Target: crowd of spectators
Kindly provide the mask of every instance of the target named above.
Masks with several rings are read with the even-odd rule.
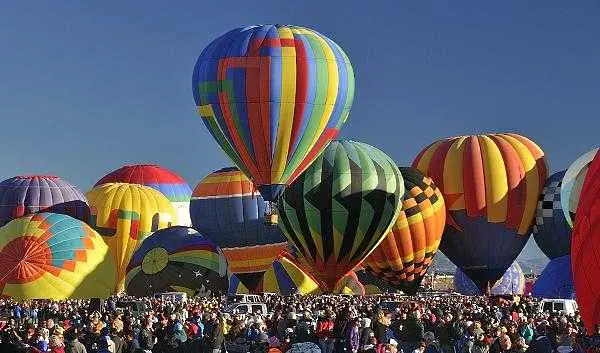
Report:
[[[42,301],[15,302],[10,300],[0,300],[0,352],[107,353],[170,353],[174,352],[229,353],[265,352],[276,353],[397,353],[559,353],[596,351],[600,331],[586,336],[579,315],[542,311],[536,300],[526,297],[503,299],[498,298],[439,295],[424,297],[372,296],[294,296],[284,297],[271,295],[263,298],[267,312],[241,313],[224,310],[229,303],[226,298],[190,298],[186,301],[149,298],[111,298],[95,309],[88,300]],[[124,304],[135,301],[147,309],[139,312]]]

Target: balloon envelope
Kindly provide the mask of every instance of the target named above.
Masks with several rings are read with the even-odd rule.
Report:
[[[52,176],[35,175],[33,176],[18,176],[10,178],[0,182],[0,227],[14,219],[22,216],[40,212],[46,212],[66,214],[83,221],[87,221],[89,217],[89,208],[85,195],[75,187],[66,181],[56,176]]]
[[[385,238],[365,260],[362,266],[370,273],[393,286],[406,291],[414,292],[419,286],[428,269],[437,250],[444,230],[446,215],[446,211],[442,195],[431,179],[427,177],[415,168],[400,168],[405,188],[401,211],[391,230]]]
[[[126,270],[132,255],[146,237],[157,230],[171,226],[173,221],[176,217],[172,206],[163,194],[149,187],[135,184],[117,183],[110,183],[98,186],[90,190],[87,194],[91,207],[90,223],[103,238],[106,243],[115,262],[117,274],[117,292],[124,290]]]
[[[563,299],[575,299],[575,295],[571,265],[571,259],[569,254],[552,260],[548,263],[536,281],[533,286],[531,295],[538,298]]]
[[[228,261],[230,270],[252,291],[257,291],[262,276],[266,270],[270,268],[273,262],[287,246],[285,239],[278,227],[264,224],[263,219],[265,204],[264,200],[256,190],[252,182],[240,171],[236,168],[224,168],[208,175],[195,187],[190,206],[191,219],[195,228],[222,248]]]
[[[241,170],[255,182],[266,201],[274,201],[284,185],[291,183],[319,154],[337,134],[348,116],[354,96],[354,75],[349,59],[340,47],[331,40],[317,32],[306,28],[284,25],[259,25],[236,28],[216,39],[203,50],[195,65],[192,81],[193,96],[199,113],[204,123],[222,149]]]
[[[298,250],[303,262],[309,265],[311,273],[320,283],[324,291],[331,291],[339,280],[361,262],[379,243],[387,233],[400,212],[400,204],[404,189],[401,173],[391,158],[378,149],[363,143],[345,140],[332,142],[310,167],[291,185],[285,191],[279,202],[280,227],[288,239]]]
[[[447,226],[440,245],[440,250],[455,264],[473,279],[481,291],[485,290],[488,283],[493,283],[501,277],[522,250],[529,237],[538,199],[547,177],[547,169],[543,151],[533,142],[525,137],[515,134],[494,134],[454,137],[435,142],[420,153],[413,163],[415,167],[433,179],[442,192],[448,212],[446,222]]]
[[[106,298],[114,294],[116,280],[114,263],[106,245],[99,235],[85,223],[66,215],[49,213],[38,213],[13,220],[0,229],[0,294],[4,296],[20,299],[47,299],[60,300],[71,299]]]
[[[577,209],[584,181],[587,175],[589,166],[596,155],[598,151],[598,147],[582,155],[569,166],[563,178],[561,193],[562,207],[566,220],[570,227],[572,227],[575,219],[575,213]]]
[[[579,308],[586,329],[589,335],[594,334],[596,324],[600,323],[600,277],[600,223],[600,158],[597,153],[591,163],[581,190],[578,206],[576,210],[571,252],[572,271]]]
[[[498,281],[491,287],[490,294],[493,295],[507,295],[512,294],[521,295],[524,293],[525,281],[524,275],[520,266],[517,262],[514,262]],[[466,274],[458,268],[457,269],[454,276],[454,287],[455,291],[464,295],[477,296],[484,294]]]
[[[135,165],[126,165],[118,169],[111,172],[98,181],[94,186],[110,183],[125,183],[145,185],[154,189],[162,193],[171,203],[176,213],[177,217],[175,224],[185,226],[191,226],[189,211],[189,206],[192,190],[182,177],[171,171],[158,165],[146,164],[139,164]]]
[[[562,180],[566,171],[556,173],[549,177],[540,197],[536,211],[535,223],[533,230],[534,239],[539,247],[545,255],[552,259],[564,256],[570,254],[571,238],[571,228],[565,218],[561,202],[561,192]]]
[[[126,285],[126,291],[129,295],[140,296],[147,296],[153,293],[180,291],[193,295],[205,296],[212,294],[226,293],[228,286],[227,262],[224,255],[216,245],[192,228],[176,226],[158,230],[144,240],[139,248],[134,254],[127,268]]]

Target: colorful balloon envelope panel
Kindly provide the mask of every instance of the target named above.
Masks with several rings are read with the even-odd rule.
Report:
[[[46,212],[66,214],[83,221],[88,221],[90,211],[84,194],[75,187],[66,181],[56,176],[35,175],[31,176],[18,176],[10,178],[0,182],[0,227],[16,218],[31,214],[42,212]]]
[[[600,158],[597,153],[589,165],[588,171],[582,186],[575,217],[571,248],[571,257],[573,278],[577,295],[577,301],[586,330],[591,336],[595,331],[595,326],[600,323],[600,276],[600,263],[599,259],[600,249]]]
[[[285,296],[301,294],[300,295],[311,294],[318,290],[318,284],[292,257],[284,253],[272,262],[271,266],[266,270],[259,280],[253,292],[258,294],[263,293],[274,293]],[[240,294],[252,292],[251,291],[245,287],[240,279],[234,274],[230,280],[229,293],[235,293]]]
[[[140,247],[134,254],[127,268],[126,285],[126,291],[129,295],[144,296],[153,293],[176,291],[182,291],[192,295],[207,296],[212,294],[216,295],[226,293],[229,284],[227,262],[223,253],[215,244],[192,228],[176,226],[159,230],[144,240]]]
[[[408,292],[416,291],[431,264],[440,243],[446,220],[446,210],[443,197],[431,178],[427,177],[415,168],[400,168],[405,188],[401,211],[391,230],[385,238],[365,260],[362,265],[368,272],[392,286]]]
[[[571,259],[570,255],[567,255],[553,259],[549,262],[535,282],[532,289],[532,296],[539,298],[558,299],[575,299],[575,292],[573,280],[573,276],[571,266]]]
[[[191,219],[194,227],[213,241],[222,248],[228,260],[230,271],[237,274],[250,290],[255,291],[264,272],[270,267],[273,262],[287,247],[286,241],[279,228],[265,224],[262,217],[265,212],[265,202],[261,195],[257,192],[253,183],[237,168],[223,168],[208,175],[194,189],[190,206]]]
[[[561,196],[563,212],[565,216],[566,220],[570,227],[574,227],[575,215],[578,206],[583,185],[584,182],[588,173],[589,166],[597,154],[599,148],[596,148],[582,155],[569,166],[564,176],[561,191]]]
[[[135,184],[119,183],[109,183],[95,187],[86,194],[91,206],[91,212],[90,223],[103,238],[107,244],[115,262],[117,273],[117,292],[124,290],[126,270],[132,255],[146,237],[158,230],[172,226],[176,217],[175,212],[171,204],[163,194],[149,187]]]
[[[162,193],[171,203],[176,213],[177,217],[175,224],[185,226],[191,226],[189,211],[189,207],[192,191],[190,187],[182,177],[171,171],[158,165],[148,164],[138,164],[136,165],[126,165],[118,169],[111,172],[98,181],[94,186],[110,183],[125,183],[145,185],[154,189]]]
[[[318,281],[324,291],[329,292],[333,290],[337,282],[361,262],[382,241],[400,212],[401,199],[404,192],[404,185],[401,173],[391,158],[379,150],[369,145],[354,141],[343,140],[332,142],[307,170],[291,185],[284,192],[278,207],[280,219],[279,225],[288,239],[298,250],[303,263],[309,264],[311,273]]]
[[[423,149],[412,165],[434,180],[443,195],[448,212],[446,221],[447,225],[439,249],[453,262],[473,279],[482,292],[489,283],[495,283],[514,261],[525,245],[529,237],[536,212],[537,201],[547,178],[547,167],[543,151],[531,140],[520,135],[509,133],[465,136],[449,138],[438,141]]]
[[[571,229],[565,217],[561,201],[561,193],[562,181],[566,171],[562,171],[554,174],[548,178],[539,199],[536,211],[535,224],[533,228],[533,233],[535,241],[544,254],[551,259],[561,257],[569,254],[571,245]]]
[[[203,50],[195,65],[192,81],[193,93],[197,108],[202,120],[222,149],[241,170],[255,182],[266,201],[274,201],[284,185],[291,183],[319,154],[338,133],[348,116],[352,105],[354,93],[354,73],[348,57],[336,43],[314,30],[295,26],[281,25],[258,25],[236,28],[216,39]]]
[[[525,283],[525,278],[522,270],[520,266],[517,262],[514,262],[498,281],[493,284],[490,289],[490,295],[521,295],[524,293]],[[458,268],[457,267],[454,277],[454,287],[455,291],[463,295],[476,296],[486,294],[487,290],[481,291],[471,278]]]
[[[85,223],[66,215],[49,213],[39,213],[21,217],[10,222],[0,229],[0,292],[2,296],[26,300],[31,299],[47,299],[60,300],[76,298],[105,298],[113,295],[116,283],[114,263],[107,246],[99,235]]]

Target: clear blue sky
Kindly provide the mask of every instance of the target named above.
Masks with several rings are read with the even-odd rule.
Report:
[[[207,172],[230,164],[196,115],[191,90],[191,73],[198,54],[213,38],[238,25],[269,23],[284,23],[311,27],[331,37],[346,50],[355,68],[357,86],[355,104],[342,135],[378,146],[401,164],[408,164],[422,147],[434,140],[452,135],[509,130],[531,137],[546,151],[552,170],[563,169],[580,154],[599,144],[600,120],[600,4],[596,1],[504,1],[498,2],[464,1],[373,1],[373,5],[363,1],[217,1],[95,1],[13,1],[0,7],[0,151],[0,178],[26,173],[56,173],[86,190],[105,173],[125,163],[156,162],[182,174],[193,187]]]

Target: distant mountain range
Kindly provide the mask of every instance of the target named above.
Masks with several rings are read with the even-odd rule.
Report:
[[[517,259],[517,261],[521,267],[524,273],[533,273],[537,274],[541,273],[544,268],[550,260],[540,251],[532,236]],[[453,274],[455,271],[456,267],[443,253],[439,252],[435,255],[432,268],[436,273],[444,273]]]

